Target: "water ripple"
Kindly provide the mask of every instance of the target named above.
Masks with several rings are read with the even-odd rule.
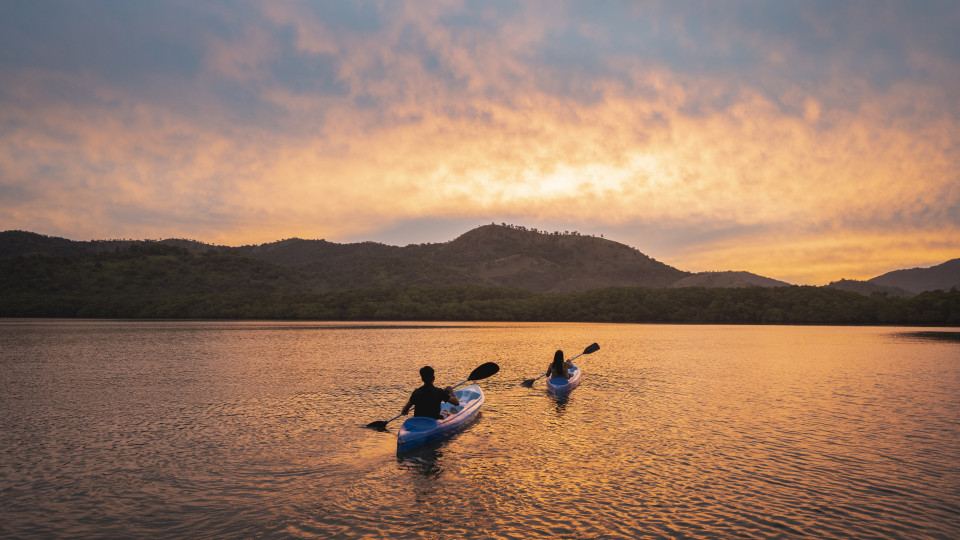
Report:
[[[454,326],[395,323],[381,326],[280,323],[129,323],[86,322],[0,324],[0,496],[2,537],[80,537],[511,538],[641,538],[792,537],[951,538],[960,536],[960,373],[955,342],[906,338],[902,329],[523,324]],[[396,421],[384,433],[363,428],[369,422],[394,416],[418,382],[417,368],[433,364],[443,384],[458,381],[477,365],[494,357],[502,367],[497,376],[482,382],[488,401],[477,421],[451,438],[398,457],[395,452]],[[551,399],[540,382],[526,389],[518,382],[543,372],[556,347],[577,351],[596,340],[602,351],[583,358],[584,382],[566,400]]]

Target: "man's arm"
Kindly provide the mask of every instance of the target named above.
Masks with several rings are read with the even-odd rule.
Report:
[[[454,405],[459,405],[459,403],[458,399],[455,394],[452,387],[450,386],[449,386],[445,388],[445,390],[449,395],[449,399],[447,399],[448,402]]]
[[[409,409],[413,406],[413,397],[412,394],[410,398],[408,401],[404,406],[401,411],[401,414],[405,416],[409,413]]]

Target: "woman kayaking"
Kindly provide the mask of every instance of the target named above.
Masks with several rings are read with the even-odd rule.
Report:
[[[569,360],[565,361],[562,350],[557,350],[553,360],[549,366],[546,374],[547,378],[560,378],[569,379],[569,370],[573,367],[573,363]]]

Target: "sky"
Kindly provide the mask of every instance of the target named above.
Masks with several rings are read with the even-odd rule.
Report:
[[[477,226],[494,223],[602,236],[686,271],[743,270],[796,284],[820,285],[842,279],[869,279],[894,269],[932,266],[960,256],[960,31],[960,2],[952,1],[528,1],[99,1],[8,0],[0,3],[0,230],[23,230],[76,240],[186,238],[219,245],[259,244],[295,237],[344,243],[370,240],[395,245],[449,241]]]

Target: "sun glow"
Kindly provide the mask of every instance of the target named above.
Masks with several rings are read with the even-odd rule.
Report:
[[[523,180],[511,190],[512,197],[519,200],[545,199],[550,200],[560,200],[578,196],[591,197],[607,194],[621,193],[639,187],[652,191],[669,185],[676,181],[659,168],[656,159],[642,155],[634,155],[618,165],[610,165],[603,163],[568,164],[561,162],[550,171],[542,174],[537,171],[526,170],[522,174]]]
[[[955,54],[926,49],[902,28],[885,28],[882,37],[911,52],[903,73],[879,65],[884,85],[851,54],[823,57],[782,35],[753,29],[744,43],[733,37],[737,18],[716,21],[723,38],[635,31],[635,25],[659,19],[659,10],[679,9],[664,21],[698,17],[681,8],[647,7],[619,13],[617,21],[567,24],[566,5],[521,4],[503,14],[491,6],[478,13],[456,2],[425,6],[392,2],[377,9],[372,24],[337,23],[337,14],[288,5],[256,4],[246,16],[213,10],[207,15],[237,32],[201,31],[189,43],[200,62],[180,72],[160,62],[117,80],[114,66],[102,67],[91,49],[76,69],[56,68],[47,56],[57,43],[28,43],[22,65],[0,65],[0,161],[1,229],[23,229],[75,238],[180,237],[236,245],[300,236],[333,240],[372,235],[403,222],[505,219],[517,224],[562,223],[623,232],[616,240],[638,247],[648,231],[662,232],[661,251],[647,254],[685,269],[743,269],[794,282],[820,282],[847,277],[872,277],[893,267],[954,258],[959,244],[960,166]],[[818,21],[816,35],[849,47],[848,36],[871,35],[870,17],[854,17],[842,35],[834,35],[812,7],[803,7],[805,25]],[[741,55],[738,48],[768,50],[764,56]],[[686,64],[659,50],[693,55]]]

